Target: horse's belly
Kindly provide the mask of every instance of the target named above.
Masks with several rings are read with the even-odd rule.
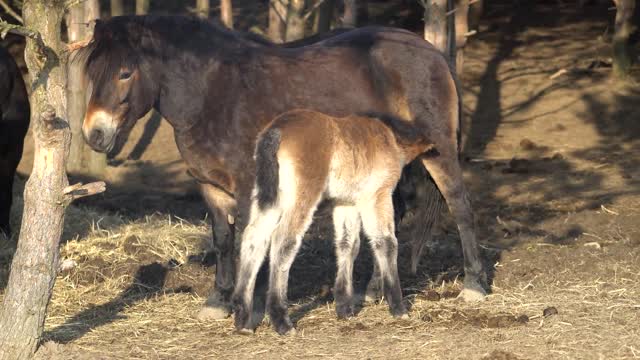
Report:
[[[229,168],[225,166],[225,162],[221,158],[214,156],[212,152],[205,149],[195,148],[195,143],[189,145],[177,138],[176,143],[183,159],[186,163],[188,168],[188,173],[200,183],[210,184],[220,188],[230,194],[234,194],[237,189],[236,182]]]

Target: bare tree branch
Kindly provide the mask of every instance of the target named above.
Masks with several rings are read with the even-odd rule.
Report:
[[[67,0],[64,5],[64,9],[66,10],[74,6],[82,3],[86,1],[87,0]],[[0,0],[1,1],[3,0]]]
[[[101,193],[106,190],[106,184],[102,181],[98,181],[100,182],[95,182],[84,185],[80,183],[66,187],[63,191],[63,202],[67,205],[76,199]]]
[[[4,0],[0,0],[0,6],[2,6],[7,14],[8,14],[18,21],[21,25],[22,24],[24,23],[22,17],[13,10]]]
[[[44,54],[45,45],[40,34],[36,31],[30,29],[21,25],[11,24],[3,20],[0,20],[0,37],[5,38],[8,33],[12,33],[18,35],[31,38],[31,39],[35,40],[42,53]]]
[[[286,14],[280,14],[278,11],[277,7],[274,6],[272,2],[269,2],[271,9],[272,7],[274,11],[280,19],[281,21],[286,23]]]
[[[449,16],[453,15],[458,9],[458,7],[455,8],[447,12],[446,15]],[[479,1],[481,0],[470,0],[468,5],[470,5]]]
[[[303,21],[305,21],[306,22],[314,13],[326,0],[319,0],[309,9],[308,13],[303,16]]]

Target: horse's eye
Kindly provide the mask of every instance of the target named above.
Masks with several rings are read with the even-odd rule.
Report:
[[[130,78],[132,74],[130,71],[121,71],[119,76],[119,80],[126,80]]]

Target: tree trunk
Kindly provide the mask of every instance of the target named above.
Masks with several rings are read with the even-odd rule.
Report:
[[[289,0],[269,0],[269,16],[268,35],[271,40],[276,43],[280,43],[284,42],[285,36],[286,24],[286,20],[288,4]]]
[[[25,26],[40,33],[47,49],[41,51],[34,39],[27,39],[25,59],[32,78],[33,90],[30,97],[35,147],[33,170],[25,186],[24,199],[24,210],[18,247],[14,256],[0,316],[0,360],[30,359],[36,350],[42,334],[47,307],[55,280],[58,264],[60,238],[62,231],[65,206],[63,190],[69,184],[64,169],[70,143],[70,132],[66,117],[66,59],[61,47],[60,30],[64,12],[64,0],[25,0],[23,8]],[[44,51],[46,61],[41,57]]]
[[[305,32],[305,23],[303,18],[304,14],[305,6],[305,0],[289,0],[289,5],[287,13],[286,34],[285,38],[288,42],[304,38]]]
[[[196,3],[196,10],[197,16],[201,17],[202,18],[208,19],[210,12],[210,0],[197,0]]]
[[[124,15],[124,11],[123,0],[111,0],[110,4],[111,16],[120,16]]]
[[[455,50],[456,48],[455,61],[456,71],[459,77],[462,77],[464,58],[464,50],[467,40],[467,34],[469,29],[468,24],[469,4],[469,0],[457,0],[455,3],[456,10],[454,15],[455,19]]]
[[[635,0],[613,0],[616,6],[615,29],[612,46],[613,48],[613,72],[616,77],[620,79],[626,79],[632,63],[632,58],[629,43],[629,36],[634,32],[632,20],[635,6]]]
[[[144,15],[148,13],[149,12],[150,4],[150,0],[136,0],[136,7],[135,11],[136,15]]]
[[[474,30],[479,30],[479,24],[483,11],[483,0],[478,0],[473,3],[469,5],[469,29]]]
[[[356,23],[361,25],[368,23],[369,19],[369,13],[368,0],[359,0],[357,4],[357,16]]]
[[[84,147],[86,148],[85,155],[88,174],[94,177],[99,178],[103,177],[107,166],[107,158],[106,154],[94,151],[87,146]],[[86,0],[84,3],[84,24],[90,24],[95,20],[100,19],[100,7],[99,0]],[[86,105],[86,97],[82,99],[83,103],[83,113],[82,120],[84,117],[84,109]],[[93,31],[85,31],[85,36],[90,36]],[[82,139],[82,135],[81,133],[77,136]],[[87,96],[84,92],[82,96]]]
[[[343,27],[357,27],[357,19],[358,9],[356,0],[344,0],[344,7],[343,18],[342,23]]]
[[[425,23],[424,28],[424,38],[432,44],[438,49],[447,55],[449,55],[448,48],[448,39],[447,35],[448,31],[446,11],[447,7],[447,0],[425,0],[423,4],[425,9],[424,18]]]
[[[324,0],[324,2],[316,9],[316,13],[314,17],[313,32],[314,34],[326,32],[331,29],[331,23],[333,16],[333,11],[335,4],[335,0]]]
[[[232,4],[231,0],[221,0],[220,8],[221,18],[222,23],[229,29],[233,29],[234,25],[233,24],[233,11]]]
[[[72,136],[69,157],[67,163],[67,172],[74,174],[79,174],[83,172],[84,168],[84,163],[83,158],[87,148],[82,133],[82,126],[85,110],[85,87],[83,83],[83,76],[81,63],[70,62],[68,72],[67,103],[68,120]],[[85,6],[81,2],[69,8],[68,24],[67,26],[69,42],[76,42],[84,39],[86,26],[84,25],[85,17]]]

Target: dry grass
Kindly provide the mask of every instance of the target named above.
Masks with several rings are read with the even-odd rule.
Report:
[[[45,331],[45,340],[66,344],[47,343],[39,354],[39,358],[94,359],[246,358],[300,358],[319,357],[343,359],[352,358],[481,358],[518,359],[537,358],[631,358],[640,356],[640,302],[640,252],[613,231],[600,235],[603,247],[599,249],[581,244],[571,246],[527,245],[504,253],[497,264],[492,295],[480,304],[466,304],[447,297],[461,287],[457,280],[433,285],[406,299],[413,305],[409,320],[396,320],[390,317],[385,303],[365,305],[356,318],[339,322],[335,317],[333,304],[319,293],[300,298],[290,307],[299,332],[294,338],[279,337],[264,323],[253,337],[234,334],[231,319],[207,323],[198,322],[194,316],[203,302],[213,271],[189,259],[199,253],[209,234],[209,227],[159,214],[130,223],[117,216],[71,207],[67,216],[67,232],[75,231],[86,235],[73,237],[61,247],[61,259],[75,261],[74,267],[61,272],[55,287]],[[544,318],[542,311],[549,306],[556,307],[559,314]],[[443,296],[442,300],[432,301],[436,293]]]
[[[638,131],[634,120],[638,94],[612,94],[607,83],[598,80],[606,70],[598,70],[574,79],[564,75],[551,83],[548,77],[559,68],[580,66],[592,61],[599,24],[577,21],[555,26],[534,26],[505,38],[524,43],[496,66],[494,88],[489,68],[504,51],[498,31],[479,36],[465,48],[465,104],[475,123],[467,127],[474,139],[487,142],[478,157],[504,160],[505,164],[469,165],[469,183],[474,195],[485,255],[494,261],[493,293],[482,303],[466,305],[446,296],[457,291],[460,254],[456,236],[446,236],[431,247],[416,279],[402,274],[405,293],[412,305],[409,320],[392,320],[384,303],[365,305],[355,319],[337,321],[332,303],[322,290],[331,282],[331,249],[327,228],[316,224],[311,231],[320,240],[315,246],[305,246],[292,272],[292,313],[299,331],[296,337],[279,337],[264,323],[253,336],[235,335],[231,318],[205,324],[194,319],[211,284],[215,270],[192,260],[209,236],[209,227],[201,222],[191,223],[161,214],[136,221],[82,207],[69,208],[61,257],[77,264],[59,275],[46,322],[45,340],[49,341],[38,354],[41,359],[165,359],[254,358],[277,359],[303,358],[440,359],[631,359],[640,357],[640,200],[638,193],[637,139],[629,141]],[[527,158],[530,166],[524,174],[504,174],[511,157]],[[152,161],[166,160],[166,148],[174,139],[170,130],[158,150],[144,153]],[[6,279],[11,247],[0,250],[0,289]],[[531,20],[557,17],[555,6],[551,14],[536,14]],[[542,311],[553,306],[559,313],[544,318]],[[524,136],[534,145],[528,152],[521,146]],[[543,160],[557,153],[563,156],[555,160]],[[496,215],[505,221],[497,228]]]

